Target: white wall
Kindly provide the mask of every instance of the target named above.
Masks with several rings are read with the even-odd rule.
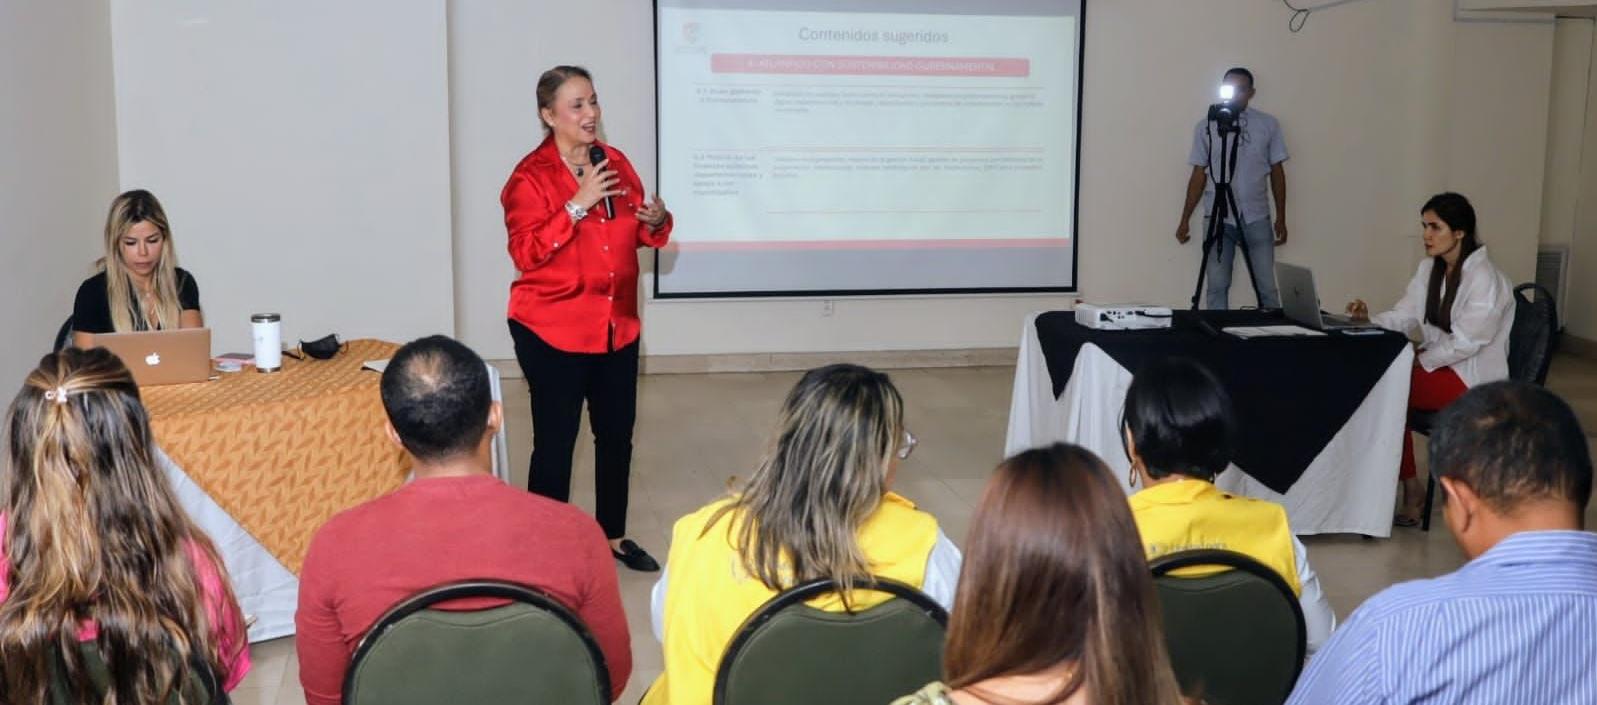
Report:
[[[249,313],[269,310],[283,314],[286,340],[330,334],[403,340],[454,329],[445,0],[215,3],[198,0],[146,0],[113,3],[112,20],[122,186],[148,188],[164,202],[183,264],[196,275],[216,351],[249,351]]]
[[[0,2],[0,213],[6,214],[0,238],[0,281],[5,281],[7,300],[0,313],[0,404],[7,403],[24,375],[49,348],[50,339],[70,312],[76,288],[103,250],[104,211],[117,190],[109,9],[108,0],[75,0],[71,2]]]
[[[1544,180],[1541,243],[1569,245],[1574,237],[1576,212],[1580,193],[1581,154],[1585,135],[1586,106],[1593,41],[1594,20],[1588,18],[1563,18],[1558,20],[1556,29],[1546,151],[1547,161]]]
[[[1451,125],[1446,186],[1471,196],[1477,208],[1481,235],[1495,262],[1515,284],[1533,281],[1541,228],[1543,178],[1545,169],[1555,27],[1552,22],[1495,24],[1472,22],[1457,24],[1453,50],[1453,92],[1445,121]]]
[[[1278,256],[1315,267],[1327,306],[1358,295],[1381,307],[1395,300],[1420,257],[1416,209],[1434,192],[1455,188],[1472,197],[1481,215],[1482,234],[1496,259],[1515,281],[1530,280],[1541,219],[1554,25],[1454,22],[1451,0],[1355,3],[1316,13],[1302,33],[1290,34],[1282,7],[1257,0],[1094,0],[1087,7],[1079,274],[1084,298],[1101,301],[1142,300],[1185,305],[1196,277],[1198,247],[1177,247],[1172,236],[1179,213],[1191,127],[1227,66],[1250,65],[1260,81],[1256,106],[1280,116],[1293,158],[1288,163],[1290,241]],[[583,63],[595,71],[609,139],[632,157],[647,182],[654,174],[652,17],[633,0],[601,0],[580,4],[517,0],[450,3],[458,329],[463,338],[490,357],[511,357],[503,310],[511,277],[497,195],[511,166],[539,137],[531,89],[539,72],[557,63]],[[646,355],[746,352],[972,348],[1014,345],[1025,312],[1066,305],[1072,297],[992,297],[838,299],[830,317],[821,300],[644,301]],[[608,17],[600,34],[579,30],[601,16]],[[1251,300],[1239,275],[1234,300]]]
[[[1588,60],[1588,81],[1585,102],[1584,134],[1581,147],[1581,165],[1574,226],[1571,242],[1572,256],[1565,323],[1567,332],[1589,341],[1597,341],[1597,261],[1597,51],[1591,51]]]

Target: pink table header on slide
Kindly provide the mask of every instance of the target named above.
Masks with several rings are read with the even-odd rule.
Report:
[[[966,57],[910,57],[717,53],[711,55],[711,72],[721,74],[875,75],[916,76],[1020,77],[1030,76],[1030,59]]]

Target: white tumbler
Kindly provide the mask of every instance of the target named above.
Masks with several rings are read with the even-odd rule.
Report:
[[[251,316],[255,362],[258,371],[265,374],[280,371],[282,355],[281,316],[275,313],[258,313]]]

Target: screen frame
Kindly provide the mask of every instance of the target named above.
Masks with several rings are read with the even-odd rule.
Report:
[[[1081,179],[1084,72],[1087,29],[1087,0],[1076,0],[1080,6],[1076,16],[1077,44],[1075,91],[1075,134],[1072,194],[1070,284],[1059,286],[924,288],[763,290],[662,292],[660,288],[661,250],[653,247],[652,283],[649,298],[656,301],[683,300],[724,300],[781,298],[792,299],[831,299],[855,297],[908,297],[936,295],[1070,294],[1079,293]],[[659,0],[651,0],[654,72],[655,189],[660,189],[660,7]]]

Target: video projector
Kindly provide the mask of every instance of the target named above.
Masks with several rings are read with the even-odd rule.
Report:
[[[1167,307],[1133,304],[1100,304],[1078,303],[1075,308],[1075,319],[1078,324],[1090,328],[1102,330],[1133,330],[1170,328],[1172,323],[1172,310]]]

